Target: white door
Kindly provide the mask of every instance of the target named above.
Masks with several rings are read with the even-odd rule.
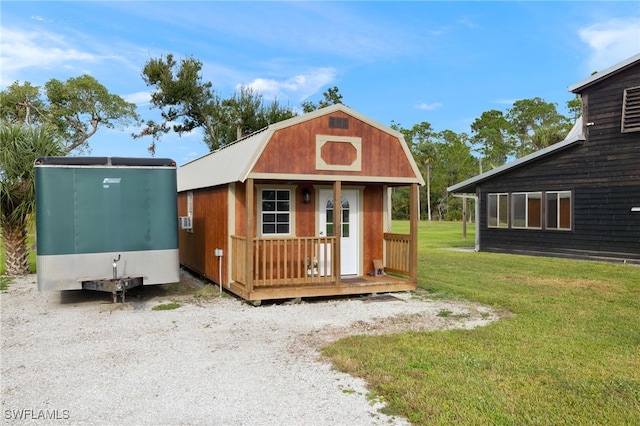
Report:
[[[359,250],[358,191],[356,190],[342,190],[341,204],[342,214],[341,223],[342,227],[341,250],[341,275],[358,275]],[[334,226],[334,208],[333,191],[328,189],[321,189],[319,192],[319,232],[320,236],[331,236],[335,235]],[[323,264],[325,259],[319,259]],[[320,270],[324,270],[321,265]]]

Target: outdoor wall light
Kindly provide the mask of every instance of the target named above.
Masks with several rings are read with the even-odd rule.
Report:
[[[307,204],[311,202],[311,194],[309,190],[310,189],[304,188],[302,191],[302,197],[303,203]]]

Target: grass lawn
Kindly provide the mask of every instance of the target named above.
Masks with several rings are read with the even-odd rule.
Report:
[[[626,265],[536,257],[453,251],[441,248],[474,244],[473,226],[469,227],[468,240],[461,240],[461,223],[422,222],[419,226],[419,286],[429,291],[433,298],[454,298],[476,301],[510,313],[503,319],[486,327],[470,330],[412,333],[384,336],[359,336],[343,339],[325,348],[324,352],[339,369],[368,380],[372,393],[388,402],[388,413],[406,416],[413,424],[499,424],[640,425],[640,267]],[[408,232],[408,222],[396,222],[393,232]]]

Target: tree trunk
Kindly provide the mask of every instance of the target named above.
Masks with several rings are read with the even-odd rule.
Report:
[[[5,260],[6,274],[11,276],[22,275],[26,275],[30,273],[28,266],[27,233],[26,224],[21,226],[14,224],[6,224],[2,230],[2,235],[4,240],[5,254],[6,256]]]

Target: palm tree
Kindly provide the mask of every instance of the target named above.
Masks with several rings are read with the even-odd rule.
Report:
[[[28,273],[27,226],[35,208],[34,161],[39,157],[64,155],[63,147],[56,135],[55,131],[47,127],[32,127],[14,124],[2,123],[0,129],[0,231],[4,241],[6,257],[5,262],[7,275],[23,275]]]

